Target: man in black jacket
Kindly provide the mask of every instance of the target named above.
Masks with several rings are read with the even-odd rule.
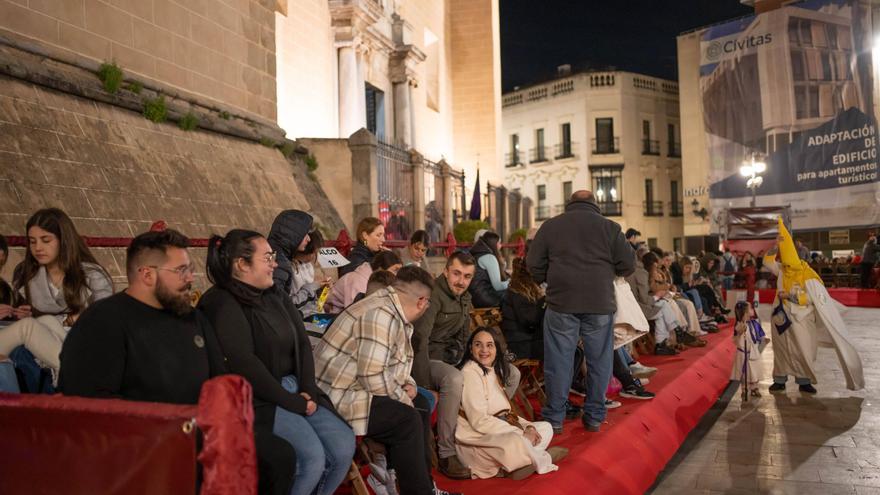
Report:
[[[588,431],[597,431],[605,418],[605,392],[612,373],[613,361],[613,327],[616,304],[613,283],[615,277],[628,275],[634,271],[635,257],[618,224],[603,217],[591,191],[574,192],[566,207],[565,212],[543,223],[530,247],[527,258],[528,269],[537,283],[547,283],[546,301],[547,305],[544,322],[546,404],[542,411],[543,418],[552,424],[556,433],[561,433],[567,397],[572,378],[574,353],[579,338],[583,341],[585,356],[588,366],[587,389],[582,420]]]
[[[191,306],[191,290],[194,268],[187,249],[190,240],[174,230],[148,232],[135,237],[127,252],[127,273],[129,288],[91,305],[75,323],[62,348],[59,387],[65,395],[185,404],[197,404],[202,384],[211,377],[226,373],[223,355],[213,330],[206,318]],[[254,428],[258,459],[260,493],[277,495],[288,494],[294,473],[295,455],[290,444],[266,430]]]

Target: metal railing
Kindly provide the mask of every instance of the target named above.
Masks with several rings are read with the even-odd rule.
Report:
[[[603,216],[622,216],[622,201],[604,201],[597,203]]]
[[[650,216],[648,217],[659,216],[663,216],[663,201],[643,201],[644,212],[644,216]]]
[[[519,151],[510,152],[505,154],[505,167],[514,167],[519,166],[523,164],[521,160],[520,153]]]
[[[644,139],[642,141],[642,155],[660,155],[660,146],[658,140]]]
[[[681,158],[681,144],[678,142],[668,142],[668,151],[667,156],[670,157]]]
[[[670,216],[675,217],[683,217],[683,201],[670,201]]]
[[[575,156],[575,147],[576,143],[569,141],[564,141],[555,145],[555,158],[560,159],[571,158]]]
[[[377,147],[377,177],[379,208],[379,217],[385,226],[387,239],[407,239],[413,230],[414,210],[414,187],[413,166],[410,153],[406,149],[378,140]]]
[[[541,147],[536,147],[531,149],[529,154],[530,158],[530,163],[535,163],[542,162],[550,160],[549,159],[546,145]]]
[[[619,137],[615,137],[612,139],[605,139],[599,140],[595,138],[592,139],[592,154],[614,154],[620,152]]]

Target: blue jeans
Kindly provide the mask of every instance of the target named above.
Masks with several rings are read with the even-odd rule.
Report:
[[[280,407],[276,407],[273,433],[282,438],[292,445],[296,454],[297,465],[291,495],[309,494],[332,495],[344,479],[351,464],[355,449],[355,437],[351,428],[331,411],[319,405],[315,413],[310,416],[296,414]],[[290,375],[282,377],[282,385],[289,393],[298,393],[298,385],[294,376]]]
[[[702,300],[699,293],[696,289],[690,289],[684,292],[693,303],[695,308],[698,312],[703,312],[703,307]]]
[[[547,401],[542,410],[543,418],[555,426],[561,426],[565,415],[565,406],[572,380],[574,355],[578,340],[582,339],[584,346],[584,353],[588,369],[584,407],[584,416],[589,423],[597,425],[604,421],[606,413],[605,402],[605,393],[612,375],[613,363],[613,314],[576,314],[560,313],[547,308],[544,319],[544,349],[545,355],[544,366]]]
[[[0,361],[0,392],[15,393],[20,393],[19,385],[12,360]]]

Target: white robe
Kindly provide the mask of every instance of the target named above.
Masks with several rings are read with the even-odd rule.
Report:
[[[836,304],[820,281],[813,279],[808,279],[805,286],[809,301],[805,307],[784,300],[784,308],[792,324],[781,336],[773,324],[772,336],[774,355],[773,376],[792,376],[810,379],[811,383],[818,383],[813,366],[816,358],[818,345],[834,348],[842,367],[848,390],[859,390],[864,388],[864,380],[862,362],[855,348],[849,341],[847,331]],[[779,272],[780,268],[777,263],[769,264],[765,262],[765,266],[778,276],[777,290],[780,294],[783,290],[783,279]]]

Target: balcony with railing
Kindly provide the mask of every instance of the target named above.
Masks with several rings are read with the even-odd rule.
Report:
[[[683,217],[683,201],[670,201],[670,217]]]
[[[510,152],[505,154],[505,167],[509,168],[518,166],[523,165],[519,151]]]
[[[597,203],[600,209],[601,213],[605,216],[622,216],[622,201],[601,201]]]
[[[681,144],[678,142],[668,142],[668,157],[679,158],[681,157]]]
[[[531,148],[529,154],[529,159],[530,163],[536,163],[548,161],[549,159],[546,146]]]
[[[643,201],[644,212],[644,216],[650,217],[663,216],[663,201]]]
[[[555,158],[560,159],[573,158],[575,155],[575,149],[576,143],[569,141],[565,141],[555,145]]]
[[[544,205],[540,205],[535,208],[535,217],[537,221],[541,221],[546,220],[550,218],[551,212],[551,207]]]
[[[658,140],[644,139],[642,141],[642,155],[660,155],[660,146]]]
[[[615,154],[620,152],[619,136],[612,139],[600,139],[592,138],[592,154],[596,155],[601,154]]]

